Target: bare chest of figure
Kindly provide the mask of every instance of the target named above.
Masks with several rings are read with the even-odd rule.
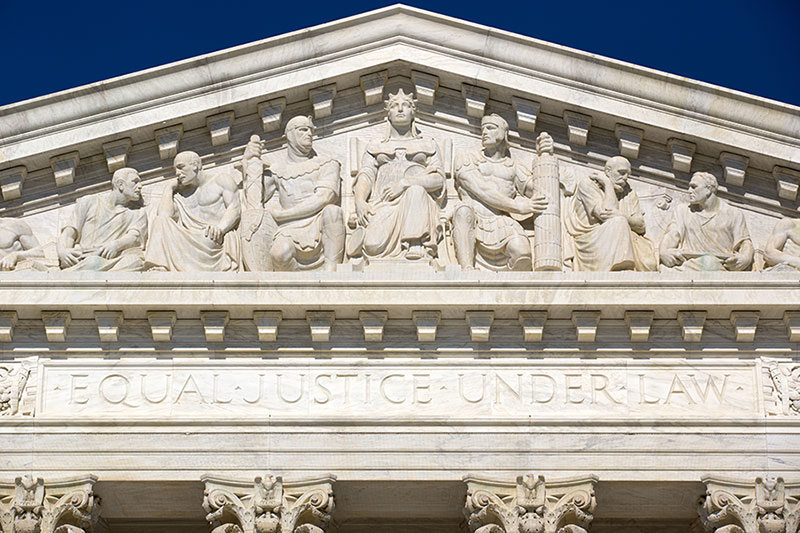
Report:
[[[216,183],[210,182],[200,186],[191,194],[183,196],[184,204],[187,210],[194,214],[194,216],[208,223],[215,223],[223,216],[226,208],[223,198],[223,190]]]
[[[510,165],[503,161],[499,162],[495,161],[484,160],[478,163],[478,170],[482,176],[486,178],[485,182],[485,186],[493,188],[509,197],[515,197],[515,184],[516,170],[514,165]]]

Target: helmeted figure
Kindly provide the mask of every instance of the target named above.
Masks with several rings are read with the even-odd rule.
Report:
[[[246,149],[243,163],[246,200],[249,209],[251,204],[264,206],[260,217],[246,220],[243,226],[243,248],[248,270],[276,270],[283,271],[306,270],[323,266],[327,270],[332,270],[343,261],[345,232],[343,214],[339,202],[341,183],[341,165],[337,160],[319,155],[312,148],[313,123],[310,116],[297,116],[288,121],[286,127],[287,149],[265,161],[261,156],[261,147],[257,137],[253,138]],[[277,190],[279,205],[267,205]],[[256,246],[254,238],[268,244]],[[258,256],[268,253],[268,259]]]
[[[519,222],[512,217],[511,212],[521,217],[538,215],[547,208],[547,199],[541,195],[533,196],[532,173],[511,158],[508,147],[508,123],[497,114],[485,115],[482,120],[482,135],[483,149],[475,152],[459,154],[455,163],[455,180],[461,203],[454,213],[453,222],[453,236],[457,260],[463,269],[475,268],[476,261],[490,270],[513,270],[530,271],[532,267],[532,255],[530,241]]]
[[[408,260],[429,260],[436,257],[440,238],[439,213],[445,199],[445,180],[441,157],[436,141],[421,134],[414,123],[416,104],[413,96],[400,90],[390,95],[385,103],[388,117],[388,133],[384,139],[369,143],[363,156],[360,169],[353,183],[358,226],[354,235],[357,244],[351,247],[357,255],[362,249],[367,258],[404,258]]]

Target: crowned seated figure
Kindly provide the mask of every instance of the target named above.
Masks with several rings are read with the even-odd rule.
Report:
[[[440,209],[445,197],[445,178],[441,159],[437,144],[432,138],[421,135],[415,124],[414,117],[416,106],[414,97],[401,89],[396,93],[390,94],[385,103],[387,114],[387,136],[381,140],[369,143],[364,154],[354,184],[355,207],[358,226],[354,235],[357,250],[361,249],[367,258],[379,258],[429,261],[436,257],[440,234],[438,226]]]

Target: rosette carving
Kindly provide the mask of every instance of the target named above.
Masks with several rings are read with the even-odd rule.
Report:
[[[0,517],[3,533],[97,533],[105,531],[105,525],[99,517],[100,507],[100,498],[93,493],[93,486],[98,478],[91,476],[46,483],[40,478],[27,475],[16,478],[13,485],[0,484],[0,504],[5,508]]]
[[[281,476],[266,475],[257,477],[251,483],[208,476],[201,478],[205,485],[203,507],[207,513],[206,518],[213,528],[212,533],[325,533],[330,524],[334,503],[332,487],[335,476],[286,483]]]
[[[464,480],[467,484],[467,496],[464,512],[470,533],[586,533],[592,520],[596,503],[594,489],[597,477],[593,476],[552,481],[546,483],[544,476],[528,474],[517,478],[515,483],[465,476]]]
[[[699,516],[698,527],[709,533],[797,533],[800,526],[800,483],[786,483],[783,478],[759,477],[752,483],[706,477],[702,479],[706,486],[706,493],[698,501],[697,508]]]

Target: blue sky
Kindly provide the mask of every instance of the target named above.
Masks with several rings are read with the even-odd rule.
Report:
[[[703,81],[800,106],[800,0],[722,1],[683,0],[649,1],[592,1],[538,0],[495,2],[408,0],[406,4]],[[73,2],[0,0],[0,17],[5,52],[0,87],[0,105],[31,98],[349,16],[395,3],[359,1],[296,2],[264,1],[186,2],[175,0],[121,2],[77,1]]]

